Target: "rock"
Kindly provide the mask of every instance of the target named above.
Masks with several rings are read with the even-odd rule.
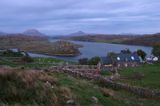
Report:
[[[110,79],[113,80],[119,80],[120,78],[120,74],[118,73],[113,74],[115,75],[110,76]]]
[[[49,88],[52,86],[50,82],[46,81],[45,86]]]
[[[94,103],[98,103],[98,98],[94,96],[92,96],[92,100]]]
[[[74,104],[76,102],[72,99],[71,99],[67,101],[67,104]]]
[[[103,95],[107,97],[115,97],[115,92],[113,90],[104,88],[101,88],[100,90]]]

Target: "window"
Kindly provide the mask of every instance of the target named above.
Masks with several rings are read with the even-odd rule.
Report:
[[[135,60],[134,56],[131,56],[131,59],[134,60]]]
[[[117,60],[120,61],[120,57],[117,57]]]

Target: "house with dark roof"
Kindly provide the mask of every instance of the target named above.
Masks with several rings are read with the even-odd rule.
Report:
[[[111,57],[106,57],[108,56],[104,57],[101,57],[101,58],[100,62],[102,66],[106,67],[113,66],[120,68],[121,67],[125,67],[132,66],[132,67],[136,66],[142,62],[142,59],[135,53],[117,53],[119,54],[115,54],[115,55]]]

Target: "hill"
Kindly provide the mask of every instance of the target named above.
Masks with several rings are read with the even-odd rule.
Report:
[[[77,31],[79,32],[72,33],[67,36],[77,36],[88,35],[86,33],[82,31]]]
[[[132,45],[139,45],[148,46],[152,46],[156,44],[160,44],[160,33],[156,33],[158,34],[152,34],[136,35],[131,35],[111,34],[110,35],[108,34],[105,35],[105,34],[87,35],[83,36],[85,35],[79,36],[72,36],[60,37],[58,38],[65,39],[78,41],[82,41],[97,42],[113,43],[127,44]]]
[[[124,43],[125,44],[138,45],[150,46],[157,45],[157,44],[160,45],[160,33],[156,33],[158,34],[149,35],[145,35],[135,38],[126,40],[121,43]]]
[[[83,36],[85,35],[79,36],[70,36],[62,37],[62,39],[66,39],[80,41],[86,41],[95,42],[99,42],[114,43],[120,43],[125,40],[131,39],[132,38],[137,36],[129,36],[125,35],[127,36],[117,35],[109,35],[99,34],[91,35],[93,34],[89,34],[87,35]]]
[[[24,31],[23,34],[33,36],[46,36],[46,35],[42,33],[35,29],[31,29]]]
[[[0,30],[0,36],[6,35],[8,33],[2,32]]]

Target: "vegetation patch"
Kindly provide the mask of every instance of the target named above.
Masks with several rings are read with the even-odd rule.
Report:
[[[145,64],[141,66],[129,68],[125,68],[120,71],[120,73],[121,77],[126,76],[124,77],[129,77],[129,79],[119,81],[121,82],[133,85],[136,85],[149,88],[156,89],[160,89],[160,82],[159,78],[160,74],[160,63],[156,63],[154,64]],[[137,78],[137,79],[135,78],[136,76]]]

